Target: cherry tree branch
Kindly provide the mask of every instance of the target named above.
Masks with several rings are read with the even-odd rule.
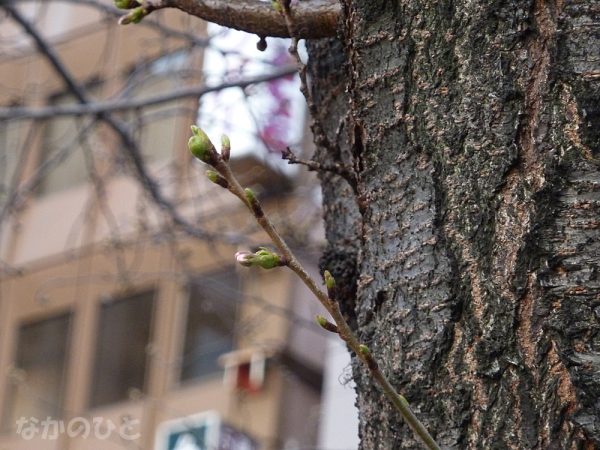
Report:
[[[170,27],[159,21],[149,18],[140,23],[142,26],[159,31],[163,37],[170,37],[187,41],[192,45],[202,47],[207,47],[210,42],[209,38],[186,31],[181,30]],[[102,2],[101,0],[48,0],[54,3],[69,3],[79,5],[84,5],[97,10],[105,14],[120,18],[123,14],[123,10]],[[32,3],[39,2],[39,0],[13,0],[13,4],[22,3]]]
[[[383,372],[367,346],[362,344],[346,320],[335,298],[335,281],[329,272],[325,271],[324,276],[327,292],[323,291],[297,258],[265,212],[252,190],[244,189],[232,171],[228,163],[231,148],[229,138],[223,135],[221,153],[217,152],[214,146],[206,134],[196,127],[192,126],[193,135],[187,143],[192,155],[215,169],[207,171],[207,177],[216,184],[228,190],[242,201],[277,249],[278,254],[264,247],[253,254],[249,252],[237,252],[236,259],[241,265],[249,267],[254,266],[270,269],[287,265],[296,274],[331,316],[335,323],[330,323],[322,316],[317,316],[318,324],[329,331],[337,334],[355,354],[368,370],[371,376],[417,436],[429,450],[440,450],[440,447],[412,411],[408,402],[404,396],[397,392]]]
[[[171,91],[167,93],[141,99],[122,99],[102,102],[82,103],[64,106],[30,107],[9,107],[0,108],[0,121],[6,120],[29,119],[43,119],[60,116],[71,116],[98,115],[102,113],[127,111],[157,105],[191,97],[198,98],[206,94],[233,87],[245,88],[251,85],[269,81],[296,73],[296,67],[283,67],[270,73],[230,82],[223,83],[213,86],[192,86]]]
[[[345,179],[349,184],[355,193],[358,193],[358,187],[357,185],[358,181],[354,172],[345,167],[341,164],[337,163],[327,165],[311,160],[299,159],[288,147],[282,151],[282,159],[288,161],[288,164],[298,164],[306,166],[309,171],[326,172],[333,173]]]
[[[143,2],[144,16],[156,10],[166,8],[175,8],[202,19],[227,27],[263,36],[282,37],[291,37],[285,21],[281,15],[272,6],[270,1],[265,2],[257,0],[237,0],[233,1],[215,0],[148,0]],[[307,0],[298,2],[291,13],[294,24],[294,33],[296,38],[317,38],[332,37],[336,35],[337,24],[341,11],[340,3],[336,0]],[[127,19],[123,23],[130,23]]]

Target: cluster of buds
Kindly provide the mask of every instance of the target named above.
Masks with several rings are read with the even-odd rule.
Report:
[[[206,133],[197,127],[192,125],[192,135],[188,142],[189,150],[194,156],[213,168],[205,173],[209,180],[229,190],[241,200],[252,212],[257,221],[269,235],[283,254],[283,256],[265,247],[260,247],[256,252],[240,251],[235,254],[236,262],[246,267],[256,266],[265,269],[271,269],[282,266],[288,266],[295,271],[310,289],[314,292],[318,299],[334,319],[335,324],[320,314],[315,317],[317,324],[326,331],[337,334],[341,337],[368,368],[374,379],[380,383],[386,395],[409,423],[415,432],[431,450],[439,450],[439,447],[427,431],[410,410],[408,403],[404,397],[396,392],[379,368],[368,346],[360,343],[345,320],[336,301],[338,296],[336,282],[332,274],[326,269],[323,274],[323,280],[327,290],[326,294],[319,289],[316,284],[295,258],[266,216],[254,192],[250,188],[243,189],[232,173],[228,165],[231,144],[227,135],[221,138],[221,153],[218,153]],[[274,7],[282,9],[284,14],[289,14],[289,0],[273,0]]]
[[[221,151],[220,155],[216,150],[212,142],[206,133],[201,129],[194,125],[191,125],[192,135],[188,141],[188,148],[194,157],[210,165],[214,166],[221,158],[223,162],[228,162],[230,158],[231,143],[229,137],[226,135],[222,135],[221,140]]]
[[[226,176],[225,166],[230,158],[231,145],[230,140],[225,134],[221,138],[221,154],[218,153],[210,139],[205,132],[196,126],[192,124],[191,129],[193,133],[188,142],[188,147],[193,156],[216,169],[206,171],[207,178],[214,183],[230,190],[246,203],[257,219],[263,218],[264,214],[256,196],[252,190],[247,188],[240,192],[236,191],[235,186],[231,186]],[[247,267],[256,266],[266,269],[271,269],[275,267],[283,266],[287,264],[283,257],[264,247],[260,247],[259,250],[253,253],[249,252],[237,252],[235,256],[237,261],[242,265]]]
[[[237,262],[243,266],[248,267],[256,266],[266,269],[270,269],[286,265],[284,258],[272,251],[264,247],[260,247],[258,251],[253,253],[245,251],[237,252],[235,255]]]

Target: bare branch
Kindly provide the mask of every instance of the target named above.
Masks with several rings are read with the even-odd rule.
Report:
[[[188,32],[172,28],[156,20],[149,18],[147,18],[139,24],[143,26],[154,29],[159,32],[165,37],[171,37],[188,41],[191,44],[196,46],[205,47],[209,45],[210,39]],[[79,5],[85,5],[96,9],[106,14],[109,14],[117,18],[123,16],[123,11],[112,6],[101,2],[100,0],[52,0],[52,2],[72,3]],[[18,3],[36,2],[39,0],[18,0]]]
[[[306,166],[309,171],[326,172],[330,172],[342,177],[349,183],[355,193],[357,193],[358,187],[358,181],[355,173],[342,165],[338,163],[328,165],[322,164],[312,160],[304,160],[296,157],[289,147],[282,151],[282,159],[288,161],[288,164],[298,164]]]
[[[142,99],[124,99],[102,102],[86,103],[64,106],[54,106],[35,108],[24,107],[0,108],[0,120],[33,119],[42,119],[60,116],[67,116],[98,115],[102,113],[132,110],[144,107],[157,105],[191,97],[200,97],[208,93],[214,92],[233,87],[245,88],[245,87],[290,75],[296,73],[296,67],[284,67],[270,73],[236,81],[227,82],[213,86],[193,86],[172,91],[168,93]]]
[[[65,145],[48,158],[44,160],[26,182],[18,186],[15,182],[10,194],[0,209],[0,229],[11,212],[16,208],[20,208],[22,204],[26,201],[31,192],[38,188],[44,177],[48,172],[56,167],[66,160],[75,149],[75,143],[79,141],[83,136],[95,127],[96,123],[93,119],[84,124],[80,125],[76,136]],[[28,149],[28,146],[24,146],[23,149]]]
[[[310,114],[311,122],[311,129],[313,132],[316,144],[325,148],[331,152],[335,152],[335,149],[329,140],[321,124],[316,106],[311,92],[308,86],[307,67],[302,60],[298,51],[299,36],[297,34],[297,25],[295,22],[293,11],[288,0],[287,2],[280,3],[282,7],[282,13],[285,19],[285,22],[289,32],[292,37],[289,52],[293,56],[297,63],[300,80],[300,89],[306,100]],[[347,178],[356,193],[358,183],[350,181],[350,178]]]
[[[263,36],[284,37],[291,37],[285,21],[281,14],[272,7],[271,2],[264,2],[257,0],[238,0],[234,1],[212,0],[157,0],[146,2],[144,8],[150,12],[157,9],[168,8],[177,8],[189,14],[223,26]],[[332,37],[336,35],[337,24],[341,10],[340,3],[336,0],[306,0],[298,3],[291,13],[294,24],[294,33],[296,38],[317,38]]]
[[[139,148],[125,123],[106,112],[97,113],[98,118],[107,124],[120,138],[128,157],[141,184],[157,206],[169,215],[174,224],[178,226],[188,235],[201,239],[217,239],[224,240],[222,236],[212,234],[193,225],[180,214],[172,203],[162,193],[157,182],[148,172]],[[84,90],[77,84],[52,47],[48,44],[31,23],[21,15],[19,11],[9,4],[4,4],[4,8],[15,21],[20,24],[35,42],[38,48],[65,83],[70,92],[76,97],[81,104],[89,104],[90,100]],[[231,243],[239,243],[238,239],[231,239]]]

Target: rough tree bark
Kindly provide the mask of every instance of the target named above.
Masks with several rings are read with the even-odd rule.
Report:
[[[355,174],[358,186],[330,173],[321,173],[328,247],[321,264],[335,275],[343,311],[396,387],[401,390],[442,447],[452,449],[600,449],[600,4],[597,0],[343,0],[338,38],[309,41],[309,69],[318,160],[345,164]],[[421,448],[408,429],[361,368],[355,365],[363,449]],[[196,15],[189,7],[209,3],[184,0],[154,0],[159,7],[175,6]],[[244,1],[255,6],[257,16],[241,21],[261,25],[267,3]],[[330,36],[333,30],[326,26],[320,35]]]
[[[322,174],[328,248],[321,262],[346,289],[340,297],[344,310],[395,385],[406,395],[416,412],[444,448],[519,449],[600,449],[600,4],[595,0],[425,1],[344,0],[340,38],[309,42],[311,87],[317,117],[326,133],[317,137],[319,160],[346,163],[358,176],[358,193],[344,180],[332,174]],[[421,448],[359,366],[355,367],[363,449]]]

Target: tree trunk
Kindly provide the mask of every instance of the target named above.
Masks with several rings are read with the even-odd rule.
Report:
[[[341,39],[309,43],[311,89],[314,97],[319,160],[346,164],[358,178],[357,189],[337,175],[322,173],[326,230],[329,245],[321,264],[332,271],[342,289],[339,298],[345,312],[396,387],[406,396],[417,414],[443,448],[519,449],[600,448],[600,6],[596,0],[563,1],[424,1],[345,0]],[[355,365],[363,449],[421,448],[408,429],[360,367]]]

